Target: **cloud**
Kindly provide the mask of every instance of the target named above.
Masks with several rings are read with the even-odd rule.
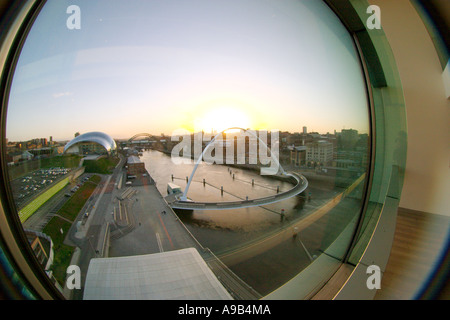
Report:
[[[54,93],[53,96],[55,99],[65,96],[68,96],[73,95],[73,92],[61,92],[59,93]]]

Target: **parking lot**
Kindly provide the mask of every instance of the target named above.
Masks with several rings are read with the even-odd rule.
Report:
[[[70,189],[70,192],[68,192],[64,195],[67,197],[69,197],[79,189],[84,183],[85,182],[89,180],[92,175],[90,174],[86,174],[84,175],[78,179],[78,183]]]
[[[56,167],[57,168],[41,169],[37,170],[26,175],[20,178],[11,181],[11,185],[14,199],[18,208],[20,208],[35,197],[39,193],[50,185],[59,180],[71,171],[71,169]]]

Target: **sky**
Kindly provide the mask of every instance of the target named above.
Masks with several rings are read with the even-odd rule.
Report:
[[[13,80],[7,115],[7,137],[9,141],[19,141],[42,137],[64,140],[73,138],[75,132],[102,131],[117,139],[128,138],[137,133],[164,134],[168,135],[181,128],[192,132],[219,130],[234,126],[262,130],[274,130],[301,132],[304,125],[308,130],[323,133],[353,128],[361,132],[368,132],[368,111],[366,91],[360,64],[352,39],[338,19],[322,1],[298,0],[201,0],[186,1],[164,0],[91,0],[80,1],[50,0],[44,7],[34,24],[23,47]],[[80,29],[69,29],[66,22],[73,14],[65,12],[71,4],[80,7]]]

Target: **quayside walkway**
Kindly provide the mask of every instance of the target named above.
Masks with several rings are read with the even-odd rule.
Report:
[[[124,190],[117,191],[119,198],[128,203],[124,211],[125,217],[119,221],[130,219],[134,222],[127,232],[118,232],[111,239],[110,257],[126,257],[168,252],[182,249],[195,248],[216,277],[227,290],[233,299],[255,300],[260,299],[261,295],[248,285],[215,256],[209,248],[203,246],[190,232],[176,214],[168,205],[149,176],[141,181],[134,181],[132,186]],[[119,210],[115,213],[119,217]]]

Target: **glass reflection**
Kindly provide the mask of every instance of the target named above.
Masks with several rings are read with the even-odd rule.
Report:
[[[92,259],[138,256],[194,248],[233,298],[261,298],[281,286],[333,246],[333,259],[339,262],[348,248],[358,218],[369,159],[369,122],[365,81],[352,39],[337,17],[321,2],[304,1],[262,2],[156,1],[78,1],[78,11],[67,12],[69,1],[48,1],[30,32],[19,59],[10,96],[7,127],[9,172],[17,211],[25,229],[39,235],[29,241],[47,271],[68,298],[82,299],[90,282],[89,264]],[[259,135],[265,135],[284,170],[299,173],[307,179],[309,188],[295,197],[262,206],[219,210],[172,210],[168,203],[175,188],[185,189],[197,156],[216,133],[231,127],[249,128]],[[259,152],[256,163],[250,163],[254,139],[244,140],[243,164],[234,156],[227,161],[227,146],[233,146],[239,133],[226,131],[210,155],[216,164],[202,162],[192,181],[188,196],[194,202],[248,201],[285,192],[293,187],[293,182],[280,175],[260,175],[260,169],[265,166]],[[191,150],[183,149],[184,163],[175,162],[173,151],[181,141],[173,137],[180,131],[189,133]],[[67,289],[67,268],[72,264],[80,267],[81,289]],[[114,148],[104,148],[99,137],[116,140]],[[234,290],[223,274],[228,274],[239,287]],[[71,142],[74,138],[84,134],[90,138]],[[98,298],[116,298],[99,294]]]

